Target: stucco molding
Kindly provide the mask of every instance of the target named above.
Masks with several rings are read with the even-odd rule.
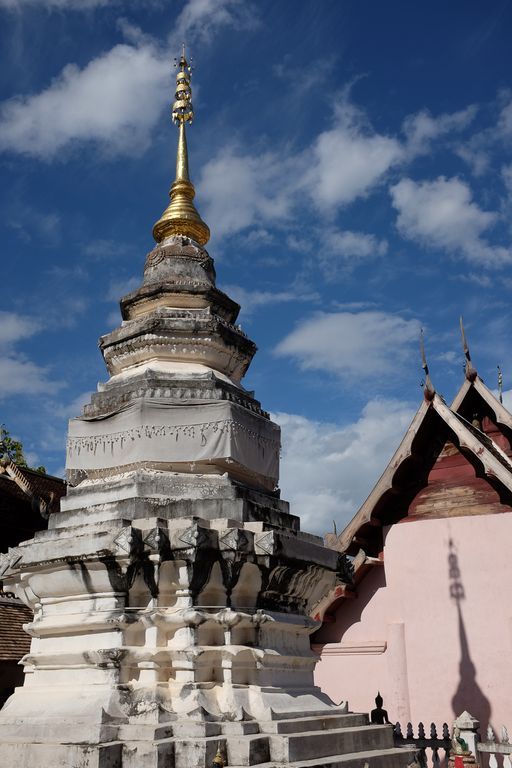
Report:
[[[368,641],[350,642],[349,641],[340,643],[312,644],[312,649],[314,652],[322,655],[322,657],[327,656],[362,655],[381,655],[386,651],[387,645],[387,641]]]

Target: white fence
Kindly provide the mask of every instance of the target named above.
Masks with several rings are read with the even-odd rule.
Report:
[[[491,768],[512,768],[512,763],[511,759],[512,751],[512,745],[509,740],[508,732],[506,727],[502,726],[499,741],[490,725],[489,726],[486,735],[486,741],[481,741],[477,742],[476,746],[480,765],[485,768],[487,764]]]
[[[466,742],[469,750],[475,757],[480,768],[512,768],[512,746],[510,742],[507,728],[502,726],[499,739],[490,725],[488,728],[485,741],[481,740],[479,732],[479,722],[468,713],[464,712],[455,720],[454,725],[460,732],[460,738]],[[425,733],[424,724],[419,722],[416,736],[411,723],[407,723],[404,734],[400,723],[396,723],[394,727],[394,737],[396,746],[407,746],[414,745],[417,749],[416,760],[422,768],[442,768],[447,765],[452,745],[452,736],[447,723],[443,723],[439,733],[435,724],[431,723],[429,735]]]

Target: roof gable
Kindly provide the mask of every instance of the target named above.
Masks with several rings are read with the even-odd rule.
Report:
[[[8,547],[15,546],[22,541],[31,538],[35,532],[47,528],[47,518],[42,514],[44,510],[53,511],[58,511],[61,497],[66,493],[66,485],[63,480],[48,475],[44,475],[23,467],[4,462],[0,469],[0,551],[7,551]]]
[[[468,397],[472,387],[476,391],[479,404],[492,413],[504,430],[512,429],[512,417],[477,377],[474,382],[466,381],[456,397],[456,409],[450,409],[438,394],[424,400],[417,412],[406,434],[381,477],[364,503],[352,520],[337,538],[332,533],[326,537],[326,544],[340,551],[355,555],[361,547],[368,555],[378,556],[382,548],[382,527],[398,522],[410,515],[412,502],[429,483],[431,474],[438,460],[444,460],[448,450],[446,446],[451,445],[467,466],[466,484],[471,483],[476,487],[482,500],[488,490],[487,505],[480,506],[479,512],[508,510],[512,500],[512,460],[507,454],[506,446],[502,447],[461,414],[468,412]],[[498,510],[493,505],[506,505]]]
[[[487,387],[479,376],[475,375],[473,380],[466,379],[452,402],[451,410],[458,413],[470,421],[475,417],[482,423],[482,430],[487,434],[492,435],[492,439],[506,451],[512,453],[512,415]]]

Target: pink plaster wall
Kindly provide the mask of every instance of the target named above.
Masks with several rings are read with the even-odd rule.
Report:
[[[512,583],[512,513],[508,513],[406,522],[392,526],[386,532],[383,567],[376,566],[358,586],[358,598],[344,601],[336,613],[336,622],[324,626],[314,642],[328,643],[316,670],[316,682],[336,703],[345,698],[353,711],[369,711],[379,689],[391,721],[435,724],[449,723],[465,709],[479,719],[484,729],[489,721],[497,729],[503,724],[512,729],[512,604],[509,596]],[[450,590],[465,594],[459,601],[450,596]],[[453,543],[451,573],[449,563],[450,539]]]

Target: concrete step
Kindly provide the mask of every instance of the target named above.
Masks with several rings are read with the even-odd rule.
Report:
[[[142,750],[139,744],[125,744],[123,748],[123,768],[129,753],[133,762],[127,762],[128,768],[158,768],[171,765],[175,768],[193,768],[211,766],[217,750],[220,746],[222,754],[227,755],[227,765],[237,764],[245,768],[263,763],[270,759],[270,736],[258,734],[252,735],[217,736],[213,737],[180,739],[173,738],[154,742],[151,746],[153,750],[153,762],[149,761],[146,755],[147,744],[142,743]],[[172,764],[169,758],[175,755]]]
[[[331,730],[322,730],[291,734],[280,734],[270,736],[271,757],[275,760],[288,763],[302,759],[310,759],[335,755],[355,753],[370,750],[384,750],[393,747],[393,734],[392,727],[388,725],[362,725],[354,727],[342,728]]]
[[[336,755],[329,757],[319,757],[315,759],[290,762],[286,763],[286,768],[365,768],[366,764],[370,768],[406,768],[414,759],[415,749],[393,747],[386,750],[374,750]],[[252,766],[252,768],[283,768],[282,761],[271,760],[273,761]],[[245,768],[244,766],[230,765],[229,768]]]
[[[174,768],[189,768],[193,766],[210,766],[218,746],[227,758],[227,765],[234,766],[254,767],[264,765],[292,765],[299,761],[312,761],[311,765],[326,763],[345,754],[385,754],[393,747],[392,727],[387,725],[360,725],[341,728],[329,728],[326,722],[322,730],[306,730],[297,733],[245,734],[215,735],[204,737],[191,736],[178,738],[156,739],[151,745],[146,742],[125,742],[123,749],[123,768],[140,768],[157,768],[174,754]],[[381,768],[403,768],[391,762]],[[287,721],[280,721],[282,728],[288,728]],[[348,722],[353,722],[355,718],[349,717]],[[298,722],[299,727],[305,724]],[[364,760],[359,767],[363,768]]]
[[[367,725],[369,720],[368,715],[356,713],[342,714],[299,718],[286,720],[280,720],[268,721],[260,723],[260,727],[261,733],[292,734],[296,734],[304,732],[321,731],[342,728],[354,727]]]
[[[272,709],[272,720],[285,720],[320,717],[325,717],[337,714],[350,714],[345,703],[338,706],[334,705],[327,706],[323,709],[307,710],[295,710],[291,711],[287,710],[276,710]]]

